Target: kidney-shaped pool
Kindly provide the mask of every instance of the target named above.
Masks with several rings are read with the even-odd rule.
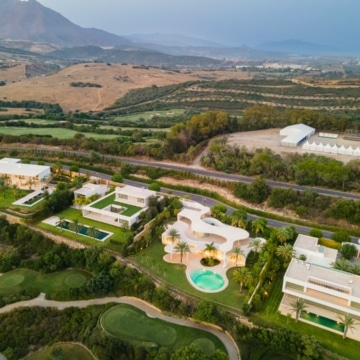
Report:
[[[206,292],[217,292],[223,290],[227,286],[227,282],[222,275],[210,270],[206,269],[198,269],[190,271],[189,276],[190,281],[193,286],[199,290]]]

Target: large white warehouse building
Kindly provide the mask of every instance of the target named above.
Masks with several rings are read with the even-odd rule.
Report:
[[[296,125],[291,125],[284,128],[280,130],[280,136],[285,136],[285,138],[281,140],[281,145],[283,146],[292,147],[296,147],[315,133],[315,129],[311,127],[304,124],[294,124]]]

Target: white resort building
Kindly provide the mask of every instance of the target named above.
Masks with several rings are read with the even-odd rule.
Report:
[[[0,160],[0,177],[5,177],[7,181],[10,186],[16,185],[18,188],[27,189],[33,189],[39,190],[43,187],[43,183],[50,178],[50,166],[37,165],[27,164],[22,164],[20,159],[8,158],[4,158]]]
[[[115,191],[106,196],[87,205],[82,207],[82,215],[87,218],[93,219],[101,222],[116,226],[129,228],[139,220],[139,215],[148,209],[148,204],[150,197],[155,196],[157,192],[146,189],[126,185],[122,187],[117,187]]]
[[[338,321],[338,315],[350,314],[356,318],[360,318],[360,277],[351,273],[334,269],[332,265],[337,259],[337,250],[318,245],[318,239],[313,237],[299,234],[294,246],[296,253],[296,257],[291,260],[284,277],[282,290],[284,294],[280,307],[280,311],[285,315],[292,313],[291,304],[299,298],[304,299],[307,311],[327,319]],[[306,260],[302,261],[298,259],[301,254],[306,255]],[[335,331],[329,328],[330,331]]]
[[[74,191],[74,195],[75,201],[77,198],[81,198],[88,199],[95,195],[99,197],[103,197],[109,189],[107,185],[96,184],[90,183],[89,182],[84,184],[81,188]]]
[[[223,261],[223,267],[228,267],[228,261],[234,262],[234,255],[231,251],[236,247],[241,247],[245,255],[240,260],[239,265],[245,266],[245,260],[251,249],[248,247],[249,243],[249,234],[246,230],[224,224],[218,220],[211,217],[211,212],[209,207],[200,204],[196,202],[186,200],[182,200],[183,207],[177,216],[177,221],[172,225],[168,227],[166,231],[162,234],[162,243],[166,245],[164,250],[169,254],[174,254],[175,250],[176,242],[173,242],[169,233],[172,229],[176,229],[181,237],[176,241],[182,241],[187,243],[191,249],[191,253],[199,253],[203,252],[208,244],[213,242],[217,250],[213,256]]]

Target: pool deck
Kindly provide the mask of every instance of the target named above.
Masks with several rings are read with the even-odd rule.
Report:
[[[226,274],[228,269],[234,266],[228,266],[224,267],[224,262],[222,261],[218,265],[211,267],[203,266],[200,262],[203,257],[204,259],[204,254],[198,253],[187,253],[183,255],[183,259],[182,264],[186,266],[186,276],[190,284],[195,288],[200,291],[204,292],[213,293],[222,291],[228,286],[229,282]],[[200,269],[208,270],[219,274],[223,277],[225,282],[223,287],[217,290],[207,291],[196,286],[193,282],[190,277],[190,273],[195,270],[199,270]],[[174,254],[166,254],[163,258],[163,260],[169,263],[176,264],[180,264],[180,253]]]
[[[290,314],[293,319],[297,318],[295,312],[291,312],[291,303],[297,300],[297,297],[288,294],[284,294],[281,302],[279,308],[280,313],[285,316],[287,316]],[[305,312],[306,311],[331,319],[335,321],[339,321],[337,317],[338,314],[334,312],[305,302],[306,306]],[[359,341],[360,339],[360,322],[355,322],[354,329],[349,329],[347,333],[347,337]],[[313,322],[305,320],[299,317],[299,321],[307,323],[313,326],[316,326],[329,331],[333,332],[342,336],[342,332],[337,331],[327,327],[321,326]]]

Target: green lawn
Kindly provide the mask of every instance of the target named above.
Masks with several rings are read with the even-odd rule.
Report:
[[[29,194],[31,192],[28,190],[17,189],[15,193],[14,190],[10,188],[9,188],[5,190],[5,196],[3,192],[0,192],[0,208],[6,208],[10,206],[13,202]]]
[[[49,298],[56,298],[56,294],[60,291],[66,291],[71,288],[79,287],[85,283],[91,276],[88,272],[73,269],[49,274],[43,274],[27,269],[17,269],[4,274],[0,278],[0,296],[8,296],[22,291],[31,288],[47,294]]]
[[[98,209],[102,209],[112,204],[120,206],[125,208],[127,209],[120,213],[123,215],[129,217],[139,212],[143,208],[132,205],[126,204],[121,202],[115,201],[115,194],[110,194],[93,204],[92,207]]]
[[[194,342],[198,344],[204,351],[208,352],[208,356],[213,356],[216,348],[220,349],[226,353],[223,343],[214,335],[205,331],[200,330],[167,322],[159,319],[149,317],[142,311],[132,306],[124,304],[120,304],[109,309],[101,318],[101,323],[105,330],[114,336],[119,338],[144,342],[150,345],[155,344],[166,347],[172,352],[179,348],[189,345]]]
[[[72,220],[78,219],[80,224],[86,225],[90,227],[94,227],[97,229],[102,230],[113,233],[111,239],[119,243],[123,242],[126,234],[131,231],[115,226],[114,226],[83,217],[81,211],[73,208],[68,208],[62,212],[55,215],[58,216],[62,216],[68,220]],[[81,234],[76,235],[75,233],[61,229],[61,228],[50,225],[40,222],[37,226],[53,233],[59,234],[66,237],[83,242],[90,245],[104,246],[112,249],[116,251],[117,250],[115,245],[110,243],[110,238],[102,242],[97,240],[92,239],[86,236],[82,236]]]
[[[278,309],[283,295],[282,292],[282,281],[283,273],[277,277],[267,300],[264,305],[262,312],[253,316],[254,321],[266,326],[273,326],[275,325],[283,327],[312,336],[317,339],[330,351],[346,357],[348,359],[352,359],[357,360],[359,357],[360,346],[359,342],[349,339],[343,339],[341,335],[310,325],[300,321],[296,323],[295,320],[286,316],[279,314]]]
[[[70,129],[58,128],[30,128],[8,127],[0,127],[0,134],[11,135],[16,136],[32,134],[37,135],[53,135],[51,137],[64,139],[73,138],[78,132]],[[118,137],[118,135],[114,135],[91,133],[82,133],[85,137],[89,137],[97,139],[110,139]]]
[[[51,360],[56,358],[51,355],[54,348],[61,348],[63,351],[63,355],[62,359],[81,360],[92,360],[95,358],[90,351],[86,348],[77,344],[63,343],[59,343],[61,344],[56,344],[49,347],[26,357],[24,360]]]
[[[184,265],[176,264],[170,264],[164,261],[163,257],[165,254],[164,247],[160,242],[156,242],[149,248],[132,257],[133,261],[134,260],[147,269],[161,278],[167,283],[180,289],[183,291],[200,298],[210,300],[233,309],[235,311],[240,311],[246,295],[246,290],[244,289],[243,294],[240,294],[239,289],[239,284],[235,282],[232,278],[233,269],[229,269],[227,273],[229,284],[227,288],[220,292],[216,293],[208,293],[202,292],[194,288],[189,282],[186,277],[185,271],[186,269]],[[199,263],[199,268],[202,267]]]

